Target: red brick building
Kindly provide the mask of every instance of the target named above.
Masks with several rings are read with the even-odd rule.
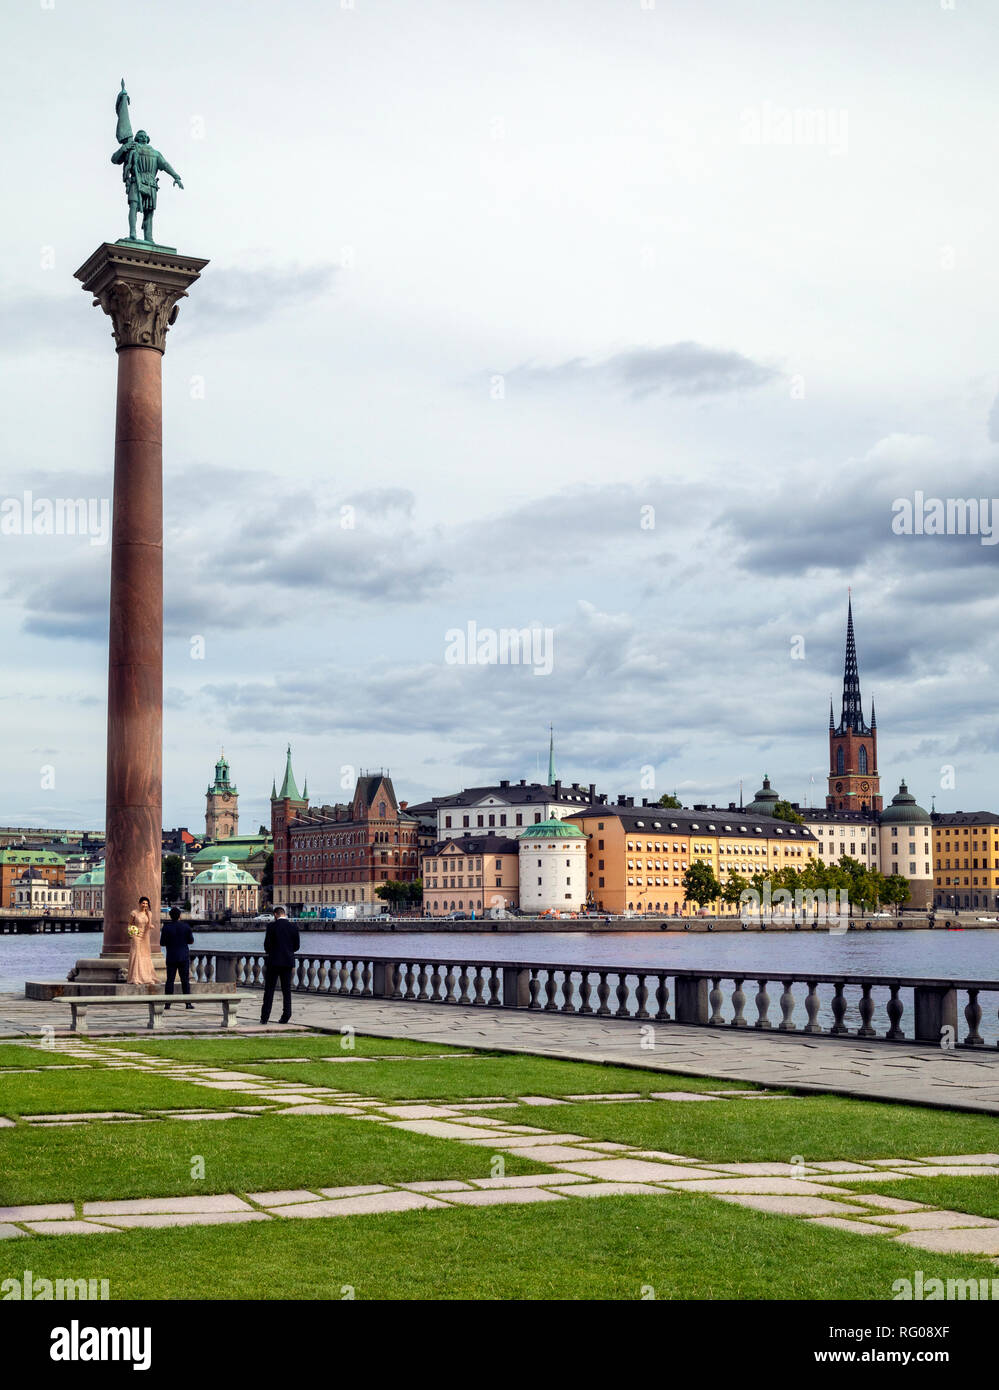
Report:
[[[873,700],[870,724],[866,723],[863,713],[852,616],[852,602],[848,602],[848,618],[842,707],[839,725],[835,724],[831,701],[829,727],[830,767],[826,808],[833,811],[880,812],[883,805],[877,761],[877,728]]]
[[[295,910],[354,904],[363,912],[377,912],[383,906],[374,889],[388,880],[411,882],[419,876],[418,820],[398,803],[390,777],[382,772],[360,774],[350,803],[310,807],[306,788],[300,795],[293,773],[289,746],[284,780],[280,791],[272,790],[271,809],[274,847],[273,902]]]

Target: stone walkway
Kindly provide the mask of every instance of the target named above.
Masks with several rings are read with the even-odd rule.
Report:
[[[752,1029],[704,1028],[533,1012],[373,1000],[367,1001],[295,994],[294,1023],[313,1029],[338,1031],[349,1025],[362,1034],[618,1065],[752,1082],[765,1086],[999,1114],[999,1048],[939,1050],[921,1043],[874,1044],[854,1038],[811,1037]],[[68,1009],[54,1002],[28,1001],[15,994],[0,996],[0,1037],[35,1036],[44,1028],[65,1032]],[[145,1031],[145,1010],[93,1013],[90,1032],[94,1037]],[[217,1020],[193,1018],[182,1009],[165,1014],[163,1032],[218,1033]],[[265,1031],[287,1033],[291,1028],[270,1023]],[[238,1033],[261,1032],[260,1024],[247,1024]]]
[[[602,1093],[570,1096],[478,1097],[456,1102],[393,1101],[321,1086],[307,1086],[202,1063],[184,1063],[119,1047],[95,1047],[76,1039],[55,1044],[60,1052],[77,1063],[99,1060],[112,1067],[149,1072],[193,1085],[249,1094],[256,1104],[224,1112],[156,1111],[156,1118],[252,1118],[259,1114],[335,1114],[490,1150],[499,1173],[487,1179],[429,1181],[103,1201],[42,1203],[0,1208],[0,1238],[108,1233],[141,1227],[200,1226],[267,1221],[280,1217],[307,1219],[453,1207],[535,1203],[632,1194],[664,1197],[690,1191],[729,1203],[936,1252],[988,1257],[999,1265],[999,1221],[881,1195],[851,1193],[848,1185],[935,1176],[999,1176],[999,1153],[861,1161],[720,1163],[508,1122],[495,1112],[518,1107],[563,1105],[574,1100],[647,1103],[666,1100],[710,1103],[719,1098],[768,1099],[767,1092]],[[99,1112],[29,1117],[35,1125],[143,1123],[146,1117],[128,1112]],[[551,1169],[538,1175],[505,1176],[502,1158],[513,1153]]]

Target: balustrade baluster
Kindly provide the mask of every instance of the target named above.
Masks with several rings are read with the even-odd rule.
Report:
[[[742,988],[743,978],[734,978],[735,987],[732,998],[734,1013],[730,1026],[735,1027],[748,1027],[748,1022],[744,1016],[746,997]]]
[[[594,1013],[589,1001],[591,997],[592,989],[589,978],[590,972],[585,969],[581,971],[580,990],[580,1000],[579,1013],[589,1015]]]
[[[502,982],[499,967],[495,965],[490,967],[490,974],[488,984],[490,998],[489,996],[488,1005],[494,1007],[498,1007],[501,1005],[500,992]]]
[[[449,962],[447,968],[445,980],[446,995],[445,1002],[451,1004],[456,1003],[455,990],[456,976],[453,962]]]
[[[843,1021],[847,1008],[847,1003],[844,993],[844,981],[835,981],[834,994],[831,1005],[834,1021],[830,1031],[832,1035],[844,1035],[850,1031]]]
[[[390,963],[389,995],[394,999],[399,999],[403,997],[400,986],[402,977],[401,967],[399,962],[394,961]]]
[[[636,997],[637,1009],[634,1017],[637,1019],[648,1019],[650,1015],[646,1007],[649,994],[649,990],[645,983],[647,976],[643,973],[638,975],[638,982],[636,990]]]
[[[363,963],[361,975],[361,991],[362,997],[372,997],[372,963],[366,959]]]
[[[546,973],[545,985],[546,1003],[544,1007],[545,1011],[557,1011],[558,1006],[556,1001],[557,983],[556,972],[549,968]]]
[[[318,981],[319,992],[324,993],[328,992],[329,984],[329,973],[327,959],[323,958],[320,965]]]
[[[361,980],[362,963],[359,959],[352,962],[350,977],[350,989],[349,991],[351,996],[360,996],[362,987]]]
[[[441,980],[440,963],[434,962],[430,979],[430,1000],[438,1003]]]
[[[871,1025],[875,1008],[875,1004],[871,994],[872,986],[868,983],[862,983],[862,996],[858,1002],[858,1009],[861,1020],[861,1025],[857,1032],[857,1037],[877,1037],[876,1031]]]
[[[562,994],[563,1002],[561,1008],[562,1012],[572,1013],[575,1012],[575,1006],[573,1002],[573,989],[572,972],[569,970],[565,970],[562,985]]]
[[[723,994],[721,988],[721,977],[712,977],[712,987],[709,993],[709,1004],[712,1011],[709,1024],[718,1026],[724,1024],[724,1019],[721,1012],[721,1008],[723,1000]]]
[[[808,1020],[803,1031],[808,1034],[819,1034],[823,1032],[822,1026],[817,1022],[820,1005],[820,999],[817,992],[818,986],[818,981],[807,981],[807,988],[808,992],[805,1001],[805,1007]]]
[[[976,988],[968,990],[969,999],[964,1011],[969,1030],[964,1042],[965,1047],[975,1047],[984,1046],[984,1039],[980,1036],[979,1027],[983,1013],[982,1006],[977,1002],[980,991]]]
[[[670,994],[666,975],[658,975],[655,995],[657,1006],[657,1011],[655,1017],[657,1021],[668,1021],[670,1017],[667,1006]]]
[[[414,987],[416,976],[412,962],[408,962],[406,967],[405,982],[405,988],[404,999],[411,1000],[417,996]]]
[[[886,1038],[893,1040],[901,1040],[905,1038],[905,1034],[899,1026],[904,1010],[903,1002],[899,997],[899,985],[890,986],[891,996],[887,1004],[886,1009],[890,1023],[890,1027],[886,1034]]]
[[[764,979],[758,979],[758,991],[755,997],[755,1003],[759,1014],[753,1027],[763,1030],[772,1030],[772,1024],[768,1017],[770,1002],[767,986],[768,981]]]
[[[615,1011],[614,1017],[629,1017],[629,1010],[627,1004],[629,989],[627,982],[627,976],[623,973],[619,973],[617,977],[618,981],[615,992],[618,1003],[618,1007]]]
[[[469,981],[468,967],[466,963],[462,963],[460,967],[459,984],[459,998],[458,1002],[461,1004],[467,1004],[471,1002],[469,991]]]
[[[598,975],[599,976],[597,990],[598,1005],[597,1016],[607,1016],[611,1013],[608,1004],[610,989],[607,979],[607,972],[599,970]]]
[[[473,1005],[484,1005],[484,981],[481,966],[476,964],[474,968],[474,977],[473,982],[474,996],[472,1001]]]
[[[778,1031],[796,1031],[796,1026],[793,1020],[793,1015],[795,1003],[792,991],[793,979],[783,980],[783,992],[781,996],[780,1003],[783,1018],[778,1026]]]
[[[427,990],[428,973],[425,962],[421,962],[419,967],[418,978],[419,992],[416,998],[420,1001],[426,1001],[429,997]]]

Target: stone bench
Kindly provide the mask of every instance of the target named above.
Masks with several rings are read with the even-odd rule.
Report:
[[[224,1029],[237,1027],[239,1003],[255,997],[245,993],[210,993],[200,992],[190,994],[140,994],[64,996],[53,1002],[70,1006],[72,1013],[71,1032],[87,1032],[87,1011],[91,1006],[109,1007],[148,1007],[148,1028],[154,1030],[159,1027],[165,1003],[197,1005],[205,1004],[222,1005]]]

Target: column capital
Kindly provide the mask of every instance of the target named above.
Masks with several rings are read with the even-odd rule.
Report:
[[[100,306],[111,319],[116,349],[141,346],[164,352],[166,333],[177,317],[179,302],[207,264],[208,260],[149,249],[103,243],[74,274],[86,291],[94,295],[94,306]]]

